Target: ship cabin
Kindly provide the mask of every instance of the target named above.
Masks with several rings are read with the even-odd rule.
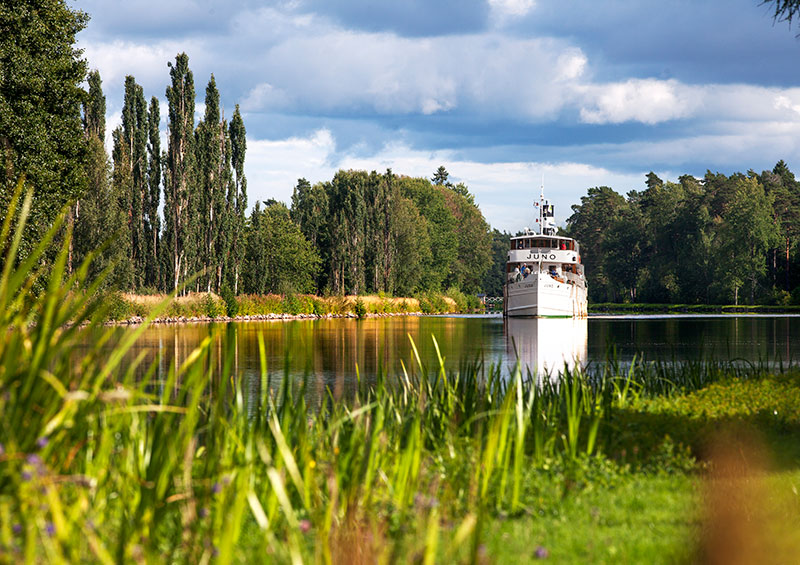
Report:
[[[507,281],[512,282],[521,282],[531,274],[537,272],[549,275],[558,281],[574,284],[582,278],[583,272],[581,261],[579,244],[574,239],[555,235],[544,235],[527,232],[521,235],[512,237],[507,264]]]

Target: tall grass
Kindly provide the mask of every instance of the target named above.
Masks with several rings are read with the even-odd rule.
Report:
[[[567,370],[557,378],[536,378],[517,367],[509,374],[478,360],[447,373],[440,353],[437,365],[427,367],[415,350],[400,379],[388,379],[382,372],[360,380],[354,397],[344,403],[330,394],[318,407],[306,405],[305,382],[284,377],[275,389],[268,377],[264,344],[260,342],[261,370],[255,393],[235,370],[235,339],[225,333],[219,350],[208,337],[180,366],[173,366],[164,378],[157,378],[155,363],[141,378],[141,358],[123,366],[123,361],[147,323],[129,332],[108,352],[114,329],[102,328],[108,305],[92,299],[99,284],[86,285],[88,262],[68,277],[65,272],[69,233],[64,239],[53,263],[44,269],[39,261],[62,227],[56,224],[30,256],[18,264],[16,252],[32,199],[19,189],[0,233],[0,248],[5,250],[0,295],[0,409],[0,562],[234,562],[265,560],[280,562],[479,561],[482,534],[493,515],[529,512],[538,496],[534,473],[556,468],[569,475],[604,457],[603,449],[615,432],[613,414],[641,395],[666,393],[715,379],[723,367],[692,366],[679,370],[635,363],[625,372],[608,362],[603,374],[590,377],[581,370]],[[46,279],[46,292],[36,295],[31,290],[38,279]],[[168,306],[166,301],[150,313],[151,319]],[[86,347],[87,336],[98,336]]]

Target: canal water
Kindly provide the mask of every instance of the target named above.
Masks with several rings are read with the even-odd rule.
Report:
[[[143,353],[145,365],[156,362],[161,374],[165,374],[171,364],[180,362],[211,333],[220,358],[226,340],[235,346],[234,373],[249,381],[259,382],[259,335],[263,338],[270,381],[275,384],[287,376],[293,379],[307,378],[311,396],[324,395],[328,387],[336,394],[352,390],[359,377],[371,379],[380,371],[391,377],[401,375],[404,368],[419,372],[412,345],[413,340],[423,364],[434,372],[438,367],[437,345],[447,370],[458,370],[464,362],[482,361],[485,365],[500,364],[507,373],[518,360],[533,371],[559,372],[565,364],[597,366],[605,361],[611,349],[619,362],[628,363],[633,359],[676,361],[706,359],[738,360],[766,363],[800,363],[800,316],[593,316],[584,320],[518,318],[504,319],[498,315],[480,316],[411,316],[364,319],[338,319],[208,324],[156,325],[146,330],[131,352],[131,358]]]

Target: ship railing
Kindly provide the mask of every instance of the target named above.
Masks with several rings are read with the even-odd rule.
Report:
[[[565,272],[564,274],[568,283],[574,284],[580,286],[583,284],[582,279],[579,275],[571,272]]]

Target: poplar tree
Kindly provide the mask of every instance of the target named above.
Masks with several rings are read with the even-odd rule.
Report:
[[[232,146],[227,124],[221,112],[219,94],[213,73],[206,89],[204,120],[197,125],[195,140],[195,148],[198,177],[198,200],[200,225],[197,236],[199,267],[205,271],[205,286],[207,291],[218,291],[222,285],[223,277],[228,268],[229,255],[233,233],[237,190],[231,170]]]
[[[228,273],[231,269],[231,249],[235,224],[236,187],[234,177],[231,169],[232,159],[232,147],[228,125],[223,115],[219,127],[220,132],[218,137],[221,155],[219,175],[219,190],[218,200],[220,208],[215,244],[215,254],[217,258],[216,278],[215,283],[217,292],[220,292]]]
[[[200,226],[196,235],[197,239],[199,266],[205,271],[204,282],[207,292],[212,290],[219,261],[216,255],[216,241],[219,236],[222,211],[221,201],[224,201],[225,194],[222,176],[223,147],[224,141],[221,136],[220,125],[219,95],[213,73],[206,89],[204,119],[198,124],[195,135],[196,163],[198,174],[198,199]]]
[[[188,57],[184,52],[176,56],[175,64],[169,63],[171,83],[165,91],[168,102],[169,130],[167,156],[166,160],[164,217],[165,223],[164,243],[168,246],[170,261],[170,270],[168,282],[176,291],[186,277],[188,270],[188,263],[193,259],[192,238],[192,230],[195,224],[191,217],[194,197],[193,168],[193,141],[195,94],[193,76],[188,64]]]
[[[86,192],[76,204],[74,240],[75,264],[81,264],[89,253],[101,247],[116,230],[126,222],[126,218],[121,209],[117,197],[111,187],[111,167],[109,158],[104,145],[106,100],[102,90],[102,81],[98,71],[91,71],[88,77],[89,88],[84,105],[83,123],[87,146],[87,157],[86,168],[88,183]],[[106,283],[115,286],[128,283],[123,278],[127,267],[126,244],[119,245],[119,240],[105,247],[90,265],[89,278],[93,279],[107,268],[113,265],[113,270],[109,273]]]
[[[230,125],[230,155],[234,174],[233,185],[233,198],[231,228],[231,256],[233,285],[234,293],[238,294],[241,267],[244,256],[244,249],[245,211],[247,207],[247,182],[244,173],[244,164],[246,148],[246,129],[237,103]]]
[[[147,142],[149,125],[147,115],[147,107],[142,87],[135,82],[135,77],[128,75],[125,80],[125,93],[122,114],[122,134],[127,158],[126,163],[130,173],[129,221],[130,231],[130,258],[132,273],[132,283],[134,288],[142,287],[145,277],[148,238],[146,232],[145,212],[149,208],[150,192],[148,185],[148,175]],[[119,165],[115,159],[115,169]]]
[[[102,80],[98,70],[94,70],[89,72],[87,79],[88,87],[87,98],[83,104],[84,115],[83,117],[84,133],[87,138],[94,136],[104,142],[106,127],[106,99],[102,89]]]
[[[145,285],[157,288],[162,286],[160,267],[160,238],[161,224],[159,214],[161,183],[161,172],[162,166],[159,125],[160,121],[160,108],[158,99],[154,96],[151,100],[147,117],[148,123],[148,142],[147,146],[148,156],[147,184],[149,189],[146,200],[145,215],[146,258]]]
[[[123,259],[118,268],[116,282],[120,288],[128,290],[133,288],[135,284],[135,276],[131,259],[132,255],[131,218],[133,187],[131,157],[122,126],[118,126],[112,133],[113,146],[112,153],[113,168],[111,188],[113,199],[122,214],[121,223],[117,226],[116,239],[116,246]]]

